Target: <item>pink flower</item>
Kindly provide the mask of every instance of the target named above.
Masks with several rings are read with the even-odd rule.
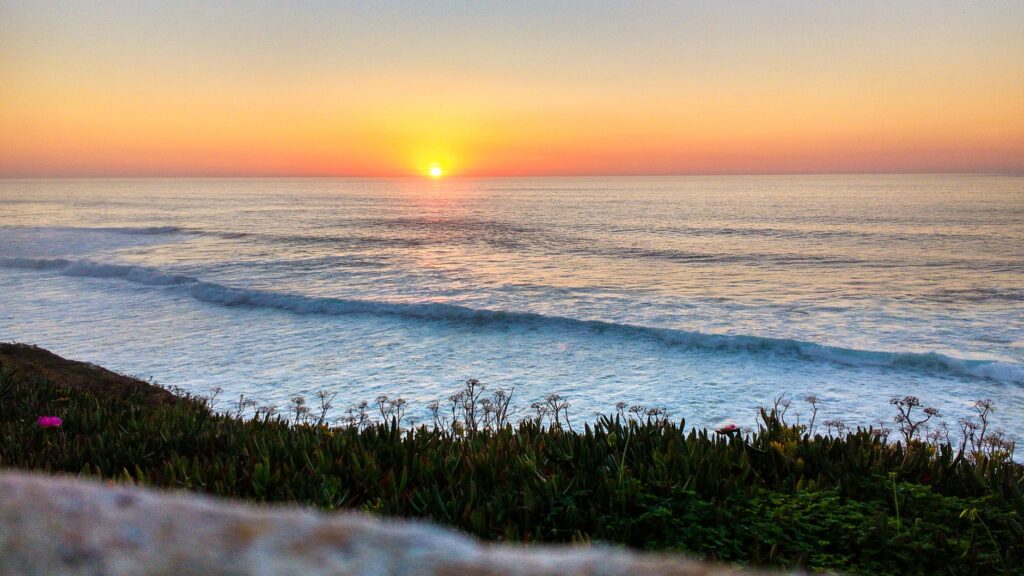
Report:
[[[723,434],[727,434],[735,432],[739,430],[738,426],[734,424],[727,424],[717,429],[716,432]]]
[[[39,427],[44,428],[57,428],[61,427],[62,423],[62,418],[55,416],[41,416],[37,419],[36,423]]]

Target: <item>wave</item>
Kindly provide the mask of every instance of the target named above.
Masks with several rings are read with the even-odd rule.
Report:
[[[187,231],[182,228],[174,226],[151,226],[149,227],[111,227],[89,228],[85,229],[79,228],[79,230],[91,230],[132,235],[160,235],[175,234]]]
[[[923,300],[946,303],[971,302],[1024,302],[1024,288],[994,287],[972,287],[974,288],[937,290],[920,298]]]
[[[0,258],[0,267],[40,270],[53,270],[62,269],[70,265],[72,261],[58,258],[50,259],[28,258],[18,258]]]
[[[395,226],[405,232],[431,233],[442,236],[444,242],[453,241],[453,232],[464,242],[480,242],[505,250],[541,250],[552,254],[621,259],[643,259],[695,265],[714,265],[727,264],[760,266],[769,265],[806,267],[853,266],[884,267],[933,267],[978,266],[979,262],[954,259],[924,261],[914,260],[894,261],[825,254],[779,253],[751,253],[693,252],[679,249],[607,244],[599,241],[565,237],[496,221],[467,219],[452,221],[428,218],[397,218],[393,219],[353,219],[353,223],[371,228]],[[182,235],[230,240],[245,240],[302,246],[330,246],[334,248],[352,250],[388,248],[408,249],[429,245],[439,241],[429,237],[359,234],[280,234],[243,231],[211,230],[189,227],[167,226],[143,226],[139,227],[54,227],[33,229],[93,233],[108,233],[139,236]],[[1018,263],[1014,261],[989,261],[984,264],[994,271],[1014,271]],[[715,229],[722,233],[739,233],[738,229]],[[1019,294],[1008,298],[1018,301]],[[936,300],[949,295],[937,295]],[[991,299],[981,295],[982,300]]]
[[[816,227],[730,226],[709,226],[678,224],[663,226],[630,226],[617,223],[589,223],[578,228],[577,233],[597,233],[602,237],[635,233],[679,236],[729,236],[818,240],[835,238],[879,241],[952,240],[959,242],[990,239],[988,235],[955,231],[938,231],[930,229],[910,229],[898,231],[851,227],[829,227],[825,222]],[[550,233],[549,229],[521,224],[504,220],[465,216],[403,216],[384,218],[349,218],[344,223],[353,226],[405,231],[414,230],[429,232],[452,232],[470,234],[514,234],[532,237]]]
[[[307,296],[252,289],[234,288],[188,276],[167,273],[141,266],[98,263],[86,260],[14,258],[0,258],[0,267],[52,271],[68,276],[120,279],[135,283],[156,286],[174,286],[186,289],[193,298],[211,304],[280,310],[298,314],[392,316],[419,320],[514,325],[530,329],[565,329],[656,340],[666,345],[720,351],[774,354],[857,367],[877,367],[921,371],[977,378],[1012,384],[1024,384],[1024,365],[998,361],[961,359],[937,353],[896,352],[853,349],[791,339],[744,335],[719,334],[544,315],[536,313],[480,309],[445,303],[399,303],[354,299]]]
[[[109,233],[129,235],[166,235],[183,233],[188,231],[187,229],[175,226],[152,226],[130,227],[69,227],[47,226],[43,227],[21,226],[11,226],[6,228],[29,230],[71,232],[98,233]]]
[[[44,259],[28,258],[0,258],[0,268],[16,268],[49,271],[58,271],[61,275],[98,278],[112,278],[123,279],[134,283],[159,286],[197,284],[199,280],[188,276],[169,274],[153,269],[140,266],[98,263],[86,260],[68,260],[61,258]]]
[[[758,266],[770,265],[803,267],[860,266],[879,268],[906,267],[936,267],[979,266],[978,262],[959,259],[925,260],[888,258],[884,260],[830,254],[693,252],[679,249],[608,244],[596,238],[582,239],[557,235],[539,230],[520,232],[527,229],[494,224],[480,224],[476,227],[430,225],[415,219],[409,227],[397,228],[403,235],[341,234],[282,234],[184,229],[188,234],[231,240],[238,239],[303,246],[330,246],[335,248],[355,250],[369,248],[416,248],[438,243],[460,242],[467,244],[480,243],[502,250],[537,252],[559,255],[621,259],[640,259],[697,265],[711,265],[730,264]],[[1019,263],[1013,261],[989,261],[984,264],[990,267],[1006,266],[1010,270]],[[406,235],[410,233],[425,235],[420,237]]]

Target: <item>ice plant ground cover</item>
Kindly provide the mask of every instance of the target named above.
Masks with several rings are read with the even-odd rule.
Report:
[[[909,397],[895,400],[896,413],[908,419],[888,443],[877,431],[844,429],[830,423],[827,433],[809,433],[806,426],[786,425],[778,408],[765,410],[755,430],[715,432],[691,429],[659,412],[620,411],[588,423],[566,421],[566,408],[555,396],[542,421],[497,422],[501,406],[478,412],[480,390],[452,401],[453,413],[438,426],[399,426],[402,404],[384,399],[380,405],[392,422],[357,421],[335,428],[317,422],[315,410],[304,410],[300,425],[264,411],[248,419],[211,411],[206,400],[185,396],[175,398],[148,385],[51,355],[31,365],[15,362],[29,348],[5,346],[0,373],[0,463],[2,467],[67,473],[265,502],[294,502],[331,510],[361,510],[383,515],[424,518],[464,530],[485,539],[524,542],[604,542],[752,564],[871,574],[1019,574],[1024,566],[1024,469],[997,445],[979,450],[914,436],[908,445],[901,434],[929,415]],[[60,429],[39,430],[39,414],[60,415]],[[109,391],[96,384],[105,377],[111,382]]]
[[[37,425],[42,428],[59,428],[62,424],[62,420],[60,417],[52,416],[40,416],[36,421]]]

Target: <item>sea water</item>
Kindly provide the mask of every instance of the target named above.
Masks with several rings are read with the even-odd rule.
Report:
[[[410,401],[412,419],[425,419],[427,402],[447,399],[469,377],[510,390],[522,417],[530,404],[556,392],[571,402],[570,414],[583,421],[614,410],[617,402],[663,408],[693,425],[753,424],[756,408],[782,396],[792,400],[790,418],[809,416],[802,398],[812,394],[822,400],[818,420],[841,419],[848,425],[891,425],[893,396],[917,395],[952,424],[980,397],[995,400],[997,426],[1024,440],[1024,177],[980,175],[660,177],[495,179],[272,179],[0,180],[0,340],[35,343],[61,354],[204,394],[220,386],[222,406],[239,395],[282,407],[294,396],[312,397],[319,389],[338,392],[335,412],[383,393]]]

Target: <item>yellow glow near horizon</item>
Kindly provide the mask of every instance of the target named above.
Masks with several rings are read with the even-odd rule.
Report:
[[[745,4],[743,8],[707,3],[664,2],[646,11],[611,6],[577,11],[538,4],[536,8],[452,6],[440,12],[429,2],[396,10],[375,4],[328,3],[307,11],[287,11],[265,3],[241,20],[235,4],[217,0],[156,10],[135,2],[130,9],[65,2],[59,10],[31,0],[9,0],[0,11],[0,176],[389,176],[439,178],[490,176],[817,172],[1024,172],[1024,37],[1019,30],[1024,3],[980,3],[943,11],[922,0],[855,9],[832,3]]]

